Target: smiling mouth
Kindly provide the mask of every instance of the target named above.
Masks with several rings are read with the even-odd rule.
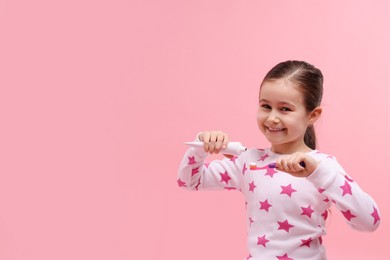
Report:
[[[268,127],[266,126],[267,129],[271,132],[276,132],[274,133],[279,132],[286,130],[286,128],[274,128]]]

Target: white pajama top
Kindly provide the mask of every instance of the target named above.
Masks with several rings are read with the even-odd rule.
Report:
[[[249,252],[248,260],[318,260],[326,259],[325,249],[322,243],[322,236],[326,234],[325,225],[329,209],[333,203],[341,212],[349,225],[355,229],[363,231],[374,231],[380,223],[380,218],[377,205],[371,197],[363,191],[353,179],[347,175],[334,157],[315,150],[307,153],[321,163],[318,167],[310,176],[305,178],[297,177],[267,166],[271,163],[274,163],[280,154],[273,153],[270,149],[250,149],[231,159],[214,160],[210,164],[205,163],[207,155],[202,148],[189,148],[185,154],[180,166],[177,181],[180,187],[189,190],[213,190],[220,189],[241,191],[245,198],[247,219],[247,245]]]

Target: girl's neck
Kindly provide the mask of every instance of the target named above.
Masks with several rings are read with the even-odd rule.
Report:
[[[297,145],[285,144],[272,144],[271,149],[271,150],[273,153],[282,154],[292,154],[296,152],[302,152],[304,153],[312,151],[314,149],[312,149],[305,144],[304,143],[302,144]]]

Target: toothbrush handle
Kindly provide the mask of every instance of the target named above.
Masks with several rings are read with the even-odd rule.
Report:
[[[268,164],[268,167],[271,168],[276,168],[276,163],[272,163]],[[306,166],[304,162],[303,161],[299,163],[301,166],[305,168],[305,166]]]

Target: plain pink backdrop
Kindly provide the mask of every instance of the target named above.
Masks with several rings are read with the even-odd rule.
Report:
[[[388,1],[321,1],[203,0],[197,1],[159,0],[58,0],[0,0],[0,260],[65,260],[202,259],[242,259],[246,255],[244,202],[239,192],[188,192],[180,190],[176,183],[177,168],[185,149],[183,142],[192,140],[197,132],[204,129],[224,129],[234,139],[252,147],[264,147],[268,145],[256,127],[257,92],[262,77],[277,62],[289,59],[307,60],[322,69],[325,79],[324,114],[317,126],[321,150],[336,156],[348,172],[378,202],[383,222],[375,233],[360,233],[349,228],[338,211],[334,210],[325,241],[330,259],[383,259],[388,256],[389,174],[390,76],[390,21]]]

